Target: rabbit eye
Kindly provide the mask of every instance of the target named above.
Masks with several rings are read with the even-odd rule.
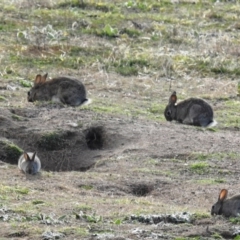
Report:
[[[167,112],[167,116],[171,116],[171,111],[169,109]]]

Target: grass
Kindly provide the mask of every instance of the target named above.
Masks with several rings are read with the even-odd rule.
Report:
[[[6,108],[23,106],[27,108],[33,107],[26,100],[26,92],[31,88],[35,74],[49,72],[51,76],[64,75],[76,76],[85,83],[89,96],[94,100],[92,104],[72,110],[77,112],[90,111],[95,113],[94,121],[102,121],[102,116],[126,118],[134,122],[137,118],[150,121],[160,128],[166,122],[163,113],[171,91],[176,90],[182,99],[189,97],[203,97],[213,105],[216,119],[219,123],[216,132],[206,132],[206,134],[217,134],[225,130],[239,130],[239,96],[238,79],[240,74],[239,67],[239,29],[237,25],[240,12],[238,4],[230,1],[222,1],[220,5],[212,1],[179,1],[175,3],[169,0],[158,1],[150,0],[102,1],[54,0],[37,1],[36,5],[26,0],[12,2],[4,0],[0,2],[1,61],[0,70],[1,79],[0,88],[1,92],[0,104]],[[86,172],[65,174],[61,172],[57,174],[43,171],[37,186],[36,179],[29,180],[15,172],[10,178],[7,172],[0,189],[0,198],[23,222],[13,217],[8,227],[13,231],[33,239],[42,235],[48,227],[57,232],[65,234],[67,239],[91,237],[90,235],[108,232],[117,235],[123,232],[127,238],[132,230],[122,219],[133,213],[155,214],[157,212],[172,212],[185,209],[178,202],[187,202],[184,190],[181,196],[176,196],[170,191],[176,191],[169,186],[169,201],[165,203],[155,196],[167,194],[165,186],[185,180],[193,189],[198,188],[202,191],[203,187],[211,185],[221,186],[229,183],[229,178],[233,172],[223,165],[217,166],[225,162],[238,163],[239,152],[222,152],[208,153],[206,149],[202,152],[193,152],[188,155],[174,158],[150,157],[141,152],[145,160],[140,166],[141,157],[129,159],[126,152],[119,151],[119,155],[124,157],[120,160],[116,159],[108,161],[112,153],[110,149],[107,156],[89,150],[99,162],[94,168]],[[68,141],[74,133],[58,130],[61,126],[56,129],[40,133],[36,146],[46,163],[52,159],[50,153],[61,155],[61,149],[71,152]],[[15,171],[17,160],[23,151],[13,141],[0,140],[0,147],[4,149],[4,160],[13,162],[13,169],[0,165],[2,171]],[[150,196],[142,197],[130,196],[128,190],[135,179],[146,179],[156,187]],[[11,114],[11,120],[18,124],[23,124],[26,119],[19,114]],[[77,132],[87,124],[85,118],[78,118],[79,127],[73,131]],[[203,213],[196,215],[196,219],[209,218],[208,214]],[[49,182],[55,183],[53,189],[47,189]],[[118,191],[111,190],[111,184],[117,186]],[[125,144],[134,149],[135,142]],[[103,191],[98,190],[100,185],[106,186]],[[41,105],[37,104],[33,106],[40,111]],[[28,145],[23,140],[20,144]],[[141,144],[145,146],[145,138]],[[50,211],[57,215],[52,216]],[[6,134],[3,129],[2,136]],[[52,107],[48,105],[50,112]]]
[[[6,162],[13,163],[17,163],[17,161],[20,156],[23,152],[23,150],[15,144],[12,142],[6,139],[0,139],[0,148],[2,148],[4,150],[5,154],[4,159]]]
[[[203,179],[195,181],[199,184],[207,185],[210,184],[216,185],[217,184],[225,183],[227,181],[223,179]]]
[[[66,140],[67,136],[68,138],[70,133],[71,136],[71,133],[67,132],[61,132],[57,131],[55,132],[48,132],[43,134],[38,141],[38,146],[41,148],[48,150],[55,150],[60,149],[63,147],[68,145]]]
[[[205,174],[208,170],[209,172],[209,165],[207,163],[203,162],[199,162],[195,163],[192,163],[190,166],[190,170],[195,173],[198,174]]]
[[[14,193],[24,195],[29,193],[29,189],[24,187],[17,187],[19,186],[13,187],[1,185],[0,188],[0,193],[4,195],[5,194],[10,193]]]

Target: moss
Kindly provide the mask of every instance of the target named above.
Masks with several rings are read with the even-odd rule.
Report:
[[[18,159],[23,152],[23,150],[12,142],[6,139],[0,139],[0,154],[1,160],[2,160],[9,163],[13,164],[17,164],[18,160]]]
[[[56,131],[58,132],[48,132],[43,134],[37,142],[37,146],[43,149],[50,151],[54,150],[58,150],[66,147],[68,144],[67,138],[71,137],[72,136],[72,132],[62,132]]]

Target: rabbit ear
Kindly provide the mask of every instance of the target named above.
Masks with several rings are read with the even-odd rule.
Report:
[[[34,152],[32,156],[31,161],[34,161],[36,154],[36,152]]]
[[[225,200],[227,197],[228,191],[226,189],[222,189],[219,195],[219,201],[221,201],[221,202]]]
[[[26,161],[30,161],[31,160],[29,156],[25,151],[24,153],[24,157]]]
[[[174,91],[170,97],[169,102],[171,104],[175,104],[177,102],[177,98],[176,91]]]
[[[47,73],[43,75],[42,78],[43,80],[44,78],[44,83],[46,81],[48,74],[49,73]]]
[[[34,82],[35,85],[38,84],[42,83],[42,77],[39,73],[38,76],[37,74]]]

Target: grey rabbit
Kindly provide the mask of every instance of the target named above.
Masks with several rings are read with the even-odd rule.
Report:
[[[34,85],[30,90],[28,93],[28,100],[29,102],[40,101],[50,101],[61,102],[68,105],[74,106],[78,106],[89,101],[86,97],[86,91],[85,87],[82,82],[74,78],[66,77],[60,77],[54,78],[46,82],[48,74],[42,75],[38,74],[35,79],[34,84]]]
[[[36,152],[32,153],[33,152],[24,152],[20,157],[18,161],[18,168],[24,172],[25,173],[34,175],[35,174],[39,172],[41,168],[41,162],[37,155],[36,156]]]
[[[169,102],[165,109],[164,114],[167,121],[170,121],[175,120],[181,123],[190,125],[206,127],[214,126],[218,123],[213,119],[213,110],[211,106],[205,101],[203,99],[195,98],[190,98],[177,103],[177,98],[176,91],[174,91],[171,95],[169,99]]]
[[[226,217],[235,217],[239,216],[240,212],[240,195],[237,195],[229,199],[225,199],[227,198],[228,191],[226,189],[222,189],[220,192],[218,200],[212,207],[211,211],[211,215],[215,215],[214,214],[218,215],[222,215]]]

